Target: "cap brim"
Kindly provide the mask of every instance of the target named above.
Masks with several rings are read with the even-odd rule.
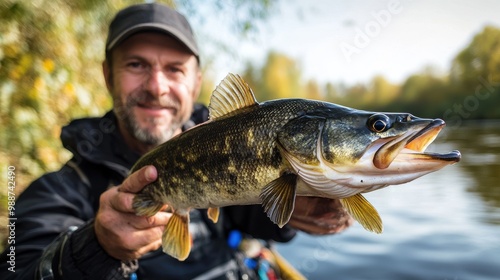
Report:
[[[146,23],[142,24],[138,24],[124,31],[117,36],[113,41],[109,42],[106,48],[107,52],[132,35],[138,32],[143,31],[160,31],[172,36],[187,47],[195,56],[199,56],[197,47],[190,42],[183,33],[176,29],[171,26],[155,23]]]

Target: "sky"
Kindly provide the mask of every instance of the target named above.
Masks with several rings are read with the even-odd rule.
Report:
[[[236,15],[217,15],[211,18],[201,26],[206,34],[217,37],[235,51],[231,54],[224,53],[210,45],[207,53],[215,54],[213,67],[209,73],[216,81],[221,79],[229,72],[242,72],[248,60],[257,65],[262,65],[270,49],[287,55],[299,63],[304,78],[317,80],[322,83],[328,82],[352,84],[360,82],[365,83],[376,75],[382,75],[394,83],[403,83],[408,76],[423,71],[427,66],[431,66],[439,72],[446,73],[449,69],[453,58],[470,43],[474,35],[481,31],[486,25],[492,25],[500,28],[500,1],[494,0],[364,0],[341,1],[337,0],[323,0],[295,1],[281,1],[276,10],[268,20],[258,26],[259,32],[252,35],[249,39],[243,40],[230,32],[230,17]]]

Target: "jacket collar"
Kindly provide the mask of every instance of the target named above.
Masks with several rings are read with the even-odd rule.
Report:
[[[73,153],[76,158],[81,158],[94,163],[104,165],[116,171],[122,175],[127,176],[130,169],[135,162],[139,159],[140,155],[132,151],[125,143],[119,131],[115,114],[111,111],[99,118],[84,118],[71,121],[68,125],[62,128],[61,139],[64,147]]]

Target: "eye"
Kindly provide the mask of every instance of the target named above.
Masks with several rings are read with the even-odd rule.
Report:
[[[127,67],[128,71],[135,73],[138,73],[146,71],[148,66],[144,63],[140,61],[131,61],[126,64],[126,69]]]
[[[179,67],[175,67],[173,66],[168,68],[170,72],[175,73],[177,72],[181,72],[181,69]]]
[[[389,128],[390,128],[390,120],[387,116],[383,114],[377,113],[368,118],[367,125],[370,130],[377,133],[385,131]]]
[[[169,76],[169,80],[170,79],[178,81],[181,79],[185,76],[185,68],[181,65],[170,65],[165,68],[166,72],[165,73]]]
[[[128,66],[129,67],[134,68],[138,68],[142,66],[144,66],[139,62],[131,62],[127,64]]]
[[[372,127],[375,131],[379,132],[383,131],[386,127],[386,123],[383,121],[381,120],[377,120],[373,123]]]

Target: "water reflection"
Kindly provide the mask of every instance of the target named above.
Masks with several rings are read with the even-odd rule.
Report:
[[[463,158],[459,166],[463,171],[467,173],[467,176],[474,179],[474,183],[466,190],[478,195],[485,201],[488,206],[500,208],[500,122],[489,121],[487,122],[469,122],[458,128],[450,130],[446,140],[462,152]],[[491,222],[500,224],[500,219]]]

